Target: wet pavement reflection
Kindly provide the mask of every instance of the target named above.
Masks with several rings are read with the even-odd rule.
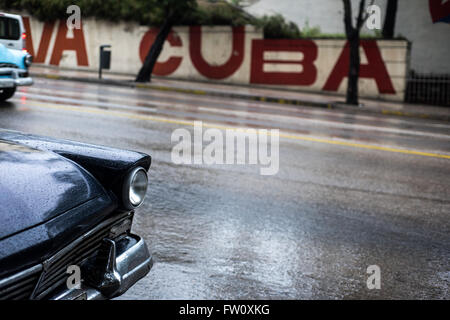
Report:
[[[192,132],[191,126],[127,115],[163,116],[172,120],[187,120],[194,119],[225,125],[277,128],[298,134],[332,139],[337,137],[359,143],[365,143],[445,154],[450,154],[450,125],[434,121],[346,113],[308,108],[280,106],[269,104],[195,96],[38,79],[34,87],[21,90],[8,106],[0,107],[0,127],[92,143],[141,151],[152,155],[153,161],[149,176],[150,184],[145,204],[137,211],[133,230],[144,237],[154,255],[155,264],[150,274],[119,299],[306,299],[415,298],[450,299],[450,160],[282,138],[280,142],[280,170],[276,176],[261,176],[256,165],[175,165],[171,160],[171,133],[182,126]],[[368,265],[378,265],[381,270],[381,290],[369,290],[366,286]]]

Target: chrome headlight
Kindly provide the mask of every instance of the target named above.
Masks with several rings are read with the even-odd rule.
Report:
[[[146,170],[141,167],[137,167],[130,172],[126,177],[124,181],[122,196],[123,203],[127,209],[131,210],[136,208],[140,206],[144,199],[147,189],[148,183],[148,179]]]
[[[24,57],[24,63],[27,68],[31,66],[33,59],[32,55],[28,54]]]

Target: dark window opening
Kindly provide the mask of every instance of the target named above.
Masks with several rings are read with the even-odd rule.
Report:
[[[16,19],[5,17],[0,17],[0,39],[13,40],[19,40],[21,35],[20,34],[20,28],[19,21]]]

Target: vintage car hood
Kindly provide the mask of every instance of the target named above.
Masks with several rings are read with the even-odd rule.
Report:
[[[128,171],[136,166],[140,166],[148,170],[151,164],[151,158],[149,155],[133,151],[119,149],[73,141],[33,135],[10,130],[0,129],[0,140],[16,143],[35,149],[53,152],[78,164],[92,174],[105,188],[114,190],[115,187],[122,185],[122,180]]]
[[[90,173],[75,163],[53,152],[35,149],[18,143],[0,139],[0,239],[4,238],[47,221],[102,194],[106,192]]]
[[[12,63],[23,69],[25,68],[24,61],[24,57],[26,54],[19,50],[15,50],[7,48],[7,47],[2,44],[0,44],[0,63]]]

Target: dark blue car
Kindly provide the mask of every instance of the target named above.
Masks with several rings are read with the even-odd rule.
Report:
[[[134,212],[143,202],[148,183],[147,172],[151,163],[151,156],[141,153],[31,135],[0,129],[0,299],[108,299],[120,295],[148,273],[152,266],[152,258],[142,238],[132,233],[131,229]]]

